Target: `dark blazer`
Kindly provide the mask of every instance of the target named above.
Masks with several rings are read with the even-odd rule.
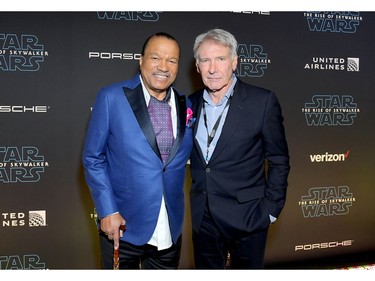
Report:
[[[193,143],[193,136],[192,129],[186,126],[186,117],[187,107],[191,105],[184,95],[180,95],[174,89],[177,114],[177,134],[168,160],[164,166],[158,149],[155,135],[144,98],[139,75],[132,79],[114,84],[102,89],[96,98],[88,128],[82,158],[86,180],[91,192],[99,218],[118,212],[123,216],[126,221],[127,230],[121,239],[136,245],[142,245],[148,242],[154,231],[157,222],[163,193],[168,211],[170,227],[173,241],[176,242],[182,231],[184,212],[184,181],[187,161],[189,158]]]
[[[265,229],[270,225],[269,215],[278,217],[285,203],[287,188],[287,179],[290,169],[288,148],[285,135],[281,108],[275,94],[265,89],[246,84],[238,79],[235,88],[224,126],[216,147],[208,164],[207,165],[198,143],[195,139],[191,159],[191,168],[192,184],[190,194],[192,225],[194,231],[199,231],[206,201],[208,200],[211,213],[220,230],[229,238],[241,237],[255,231]],[[203,89],[189,96],[193,104],[193,111],[197,113],[197,120],[194,132],[195,136],[202,108]]]

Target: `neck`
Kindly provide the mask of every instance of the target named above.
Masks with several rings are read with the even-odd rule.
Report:
[[[171,96],[171,90],[170,88],[162,92],[157,92],[148,90],[149,94],[153,97],[160,101],[164,101],[168,102]]]
[[[216,104],[218,104],[224,96],[225,94],[225,92],[223,92],[209,91],[208,93],[211,100]]]
[[[166,92],[161,93],[157,93],[153,92],[149,94],[158,100],[164,100],[166,96]]]

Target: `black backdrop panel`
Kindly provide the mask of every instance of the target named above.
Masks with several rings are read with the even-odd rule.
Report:
[[[239,62],[236,75],[247,82],[273,90],[279,97],[283,110],[291,157],[291,169],[286,206],[277,222],[271,226],[266,255],[266,267],[292,267],[303,261],[320,260],[320,267],[330,266],[341,257],[365,256],[368,261],[374,261],[375,211],[374,141],[374,82],[375,14],[370,12],[341,13],[297,12],[14,12],[0,13],[0,255],[0,269],[95,269],[100,267],[97,231],[94,223],[96,212],[84,180],[80,157],[91,106],[100,87],[132,77],[138,70],[138,60],[145,38],[158,31],[169,32],[179,40],[182,51],[179,74],[175,84],[179,90],[188,95],[202,86],[194,65],[192,48],[196,35],[215,27],[226,29],[235,35],[239,44]],[[181,268],[193,268],[189,207],[189,202],[187,197]],[[187,196],[190,186],[190,176],[188,168],[185,189]]]

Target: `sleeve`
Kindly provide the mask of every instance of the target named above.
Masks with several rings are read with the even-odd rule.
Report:
[[[289,152],[283,123],[284,119],[282,115],[281,107],[275,94],[271,92],[266,105],[263,127],[263,139],[266,159],[268,164],[266,197],[270,201],[269,208],[270,215],[277,218],[281,211],[285,203],[288,183],[287,180],[290,169],[289,160]]]
[[[86,135],[82,156],[82,160],[86,182],[90,190],[99,218],[101,218],[118,211],[116,205],[108,173],[108,165],[106,153],[107,149],[108,139],[110,131],[110,112],[107,92],[103,89],[98,95],[95,101],[91,115]]]

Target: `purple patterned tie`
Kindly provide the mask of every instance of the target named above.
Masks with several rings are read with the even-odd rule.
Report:
[[[148,111],[152,122],[156,137],[157,142],[162,159],[164,164],[168,158],[174,141],[172,124],[171,115],[171,108],[168,102],[168,97],[162,101],[158,100],[152,96],[151,96],[150,102],[148,106]]]

